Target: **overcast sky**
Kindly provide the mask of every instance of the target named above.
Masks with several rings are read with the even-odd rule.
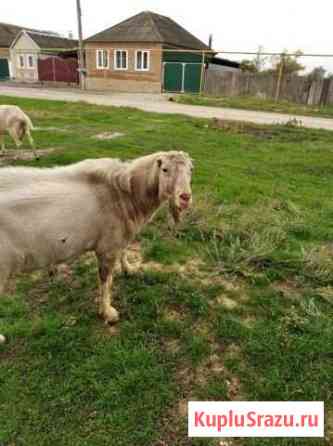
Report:
[[[233,0],[229,1],[217,0],[193,1],[187,0],[81,0],[83,15],[84,37],[87,37],[144,10],[150,10],[172,18],[203,41],[207,42],[210,32],[214,37],[214,48],[230,51],[256,51],[261,44],[267,52],[281,51],[287,48],[290,52],[300,49],[305,53],[333,54],[332,20],[333,14],[333,2],[329,0],[319,0],[312,2],[305,0],[281,0],[277,1],[267,0]],[[71,30],[77,36],[76,13],[76,0],[12,0],[6,1],[2,0],[0,8],[0,21],[40,29],[47,29],[66,34]],[[333,59],[302,58],[301,62],[309,67],[321,65],[333,73]],[[229,57],[238,60],[246,57],[241,56]]]

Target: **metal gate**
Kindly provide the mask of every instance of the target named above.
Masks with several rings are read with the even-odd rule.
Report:
[[[187,92],[196,93],[200,91],[201,76],[202,70],[202,64],[196,63],[186,63],[185,65],[184,76],[184,91]]]
[[[0,80],[5,80],[9,79],[9,68],[8,59],[3,58],[1,59],[0,60]]]
[[[189,92],[193,93],[201,91],[200,90],[202,67],[202,63],[192,63],[170,62],[164,62],[164,91],[171,92]]]
[[[40,81],[53,81],[71,83],[79,83],[78,66],[78,60],[75,58],[69,58],[65,59],[57,56],[50,56],[44,59],[38,58],[38,75]]]

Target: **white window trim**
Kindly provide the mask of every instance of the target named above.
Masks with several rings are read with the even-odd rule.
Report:
[[[114,50],[114,70],[119,71],[127,71],[128,69],[128,62],[129,64],[128,55],[128,50],[124,49],[120,49],[118,48]],[[123,67],[118,68],[117,65],[117,52],[125,52],[126,54],[126,68],[121,68]]]
[[[17,59],[18,57],[18,68],[21,69],[25,69],[26,67],[26,62],[25,55],[23,54],[18,54]],[[23,65],[21,65],[21,56],[23,59]]]
[[[150,57],[151,53],[150,50],[143,49],[139,49],[135,51],[135,71],[150,71]],[[146,68],[138,68],[137,65],[137,58],[138,52],[147,53],[148,55],[148,67]]]
[[[35,68],[35,58],[33,54],[27,54],[25,58],[26,66],[27,69],[34,70]],[[32,57],[33,63],[33,64],[31,67],[29,64],[29,57]]]
[[[104,70],[109,69],[110,65],[110,55],[108,50],[104,49],[97,49],[96,52],[96,69],[99,70]],[[103,63],[104,56],[104,52],[108,53],[107,54],[107,64],[105,67],[104,65],[100,66],[99,63],[99,53],[102,53],[102,61]]]

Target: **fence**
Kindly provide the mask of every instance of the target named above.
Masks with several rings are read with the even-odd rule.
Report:
[[[44,82],[62,82],[76,84],[79,82],[78,67],[78,60],[74,58],[66,58],[66,59],[56,56],[50,56],[44,58],[40,57],[38,60],[38,77],[39,81]]]
[[[260,72],[255,74],[238,71],[231,71],[229,65],[226,69],[212,68],[210,61],[216,52],[212,50],[161,49],[159,45],[150,45],[150,50],[142,50],[140,45],[134,47],[129,44],[121,49],[111,44],[105,44],[101,50],[98,46],[84,49],[85,79],[82,84],[88,89],[134,92],[147,92],[176,91],[203,92],[208,95],[217,96],[235,96],[248,95],[271,99],[279,99],[309,105],[333,104],[333,80],[329,79],[310,81],[308,76],[286,75],[281,69],[279,73]],[[78,57],[76,49],[44,49],[41,53],[31,49],[11,50],[11,78],[19,81],[78,86]],[[332,61],[333,54],[302,54],[302,58],[324,58]],[[229,58],[229,54],[241,58],[241,55],[252,56],[258,53],[247,53],[222,51],[218,53]],[[271,53],[261,53],[261,55],[278,56],[283,62],[285,54]],[[298,54],[287,54],[293,56],[298,58]]]
[[[255,74],[237,71],[222,71],[213,70],[208,68],[206,71],[204,87],[204,93],[211,96],[255,96],[268,99],[273,99],[286,100],[302,104],[315,105],[326,105],[333,104],[333,79],[324,79],[311,81],[307,76],[289,75],[285,75],[279,82],[277,74],[271,73],[257,73]]]

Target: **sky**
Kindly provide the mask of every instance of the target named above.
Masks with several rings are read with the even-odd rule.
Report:
[[[236,51],[257,51],[259,44],[268,52],[280,52],[286,49],[292,53],[299,49],[306,53],[333,54],[332,22],[333,12],[333,2],[329,0],[318,0],[314,3],[307,0],[233,0],[229,1],[217,0],[193,1],[181,0],[81,0],[84,38],[94,34],[144,10],[148,10],[169,16],[204,42],[208,42],[209,34],[213,34],[213,46],[215,50]],[[77,37],[76,0],[58,0],[54,1],[42,0],[12,0],[0,3],[0,21],[34,28],[51,30],[67,35],[70,30]],[[331,58],[301,58],[300,62],[309,69],[321,65],[333,74],[333,57]],[[236,60],[248,58],[248,56],[233,56],[229,55],[224,57]]]

